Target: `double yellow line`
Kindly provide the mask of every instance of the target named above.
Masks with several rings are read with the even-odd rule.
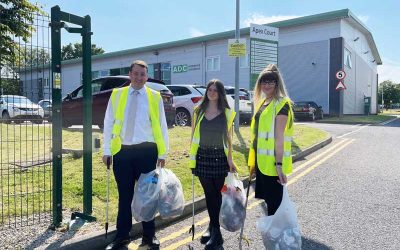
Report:
[[[291,177],[288,181],[287,186],[288,186],[298,181],[298,180],[306,175],[317,167],[342,150],[350,144],[356,140],[347,138],[335,144],[334,145],[295,168],[292,173],[289,177]],[[177,231],[172,233],[165,237],[160,239],[161,244],[168,241],[175,239],[184,234],[189,232],[191,226],[187,226]],[[192,237],[190,236],[162,248],[164,250],[171,250],[176,249],[181,246],[188,244],[192,241]],[[247,206],[247,210],[252,209],[264,201],[262,200],[258,200],[253,202]],[[209,222],[208,216],[195,223],[195,226],[200,226],[205,224]],[[127,247],[130,249],[141,249],[136,245],[132,243]],[[197,239],[201,236],[203,232],[195,234],[194,238]],[[254,192],[249,196],[249,200],[254,199]],[[305,168],[305,170],[296,175],[296,173]]]

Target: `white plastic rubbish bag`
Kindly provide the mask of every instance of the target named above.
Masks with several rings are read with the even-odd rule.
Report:
[[[162,218],[167,218],[176,217],[182,215],[184,207],[184,198],[182,186],[180,181],[172,171],[168,169],[162,168],[160,172],[160,177],[161,187],[159,199],[158,204],[160,214]]]
[[[227,177],[226,177],[224,186],[221,191],[222,195],[222,203],[219,218],[220,225],[225,229],[231,232],[234,232],[240,229],[244,221],[246,215],[245,206],[245,194],[243,184],[234,173],[229,172]]]
[[[275,214],[271,216],[267,216],[260,218],[257,222],[257,230],[261,232],[264,245],[268,250],[280,250],[285,249],[294,250],[301,249],[301,243],[302,245],[300,228],[297,219],[297,213],[295,205],[290,199],[286,185],[284,185],[283,190],[283,194],[282,201],[280,205]]]
[[[159,180],[159,176],[160,172],[159,168],[157,168],[150,172],[145,174],[141,174],[135,186],[133,201],[131,206],[134,219],[139,222],[144,221],[149,221],[155,218],[158,208],[158,202],[161,184]]]

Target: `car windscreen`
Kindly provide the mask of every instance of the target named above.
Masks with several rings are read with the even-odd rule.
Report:
[[[4,98],[7,103],[22,104],[33,104],[29,99],[25,97],[15,96],[8,96],[4,97]]]
[[[295,102],[295,106],[308,106],[309,104],[310,103],[304,102]]]
[[[193,87],[198,91],[204,96],[206,91],[206,88],[202,87]]]

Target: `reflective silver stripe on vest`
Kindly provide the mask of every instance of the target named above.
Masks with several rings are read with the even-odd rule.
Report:
[[[292,155],[290,151],[284,151],[283,154],[284,157],[290,157]]]
[[[200,139],[198,138],[193,138],[192,141],[192,143],[197,144],[199,144]]]
[[[190,160],[196,160],[196,156],[190,155]]]
[[[292,137],[288,136],[284,136],[284,141],[292,142],[290,141],[292,141]]]
[[[259,155],[263,155],[274,156],[274,150],[262,149],[257,149],[257,154]]]
[[[258,135],[258,139],[264,139],[268,140],[269,138],[274,139],[274,132],[259,132]]]

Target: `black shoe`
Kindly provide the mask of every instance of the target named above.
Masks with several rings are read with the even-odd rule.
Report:
[[[160,243],[156,236],[154,236],[151,238],[150,238],[143,236],[142,239],[142,244],[141,242],[140,246],[144,246],[147,245],[148,247],[148,249],[155,250],[161,249],[160,248]]]
[[[212,250],[221,249],[223,242],[222,234],[221,233],[219,225],[218,227],[213,227],[211,230],[211,236],[210,240],[206,243],[205,250]]]
[[[106,247],[105,250],[113,250],[118,249],[123,246],[131,242],[130,237],[124,237],[122,238],[117,238]]]
[[[203,234],[201,237],[200,242],[201,244],[205,244],[210,240],[211,236],[211,231],[212,227],[209,225],[207,229]]]

